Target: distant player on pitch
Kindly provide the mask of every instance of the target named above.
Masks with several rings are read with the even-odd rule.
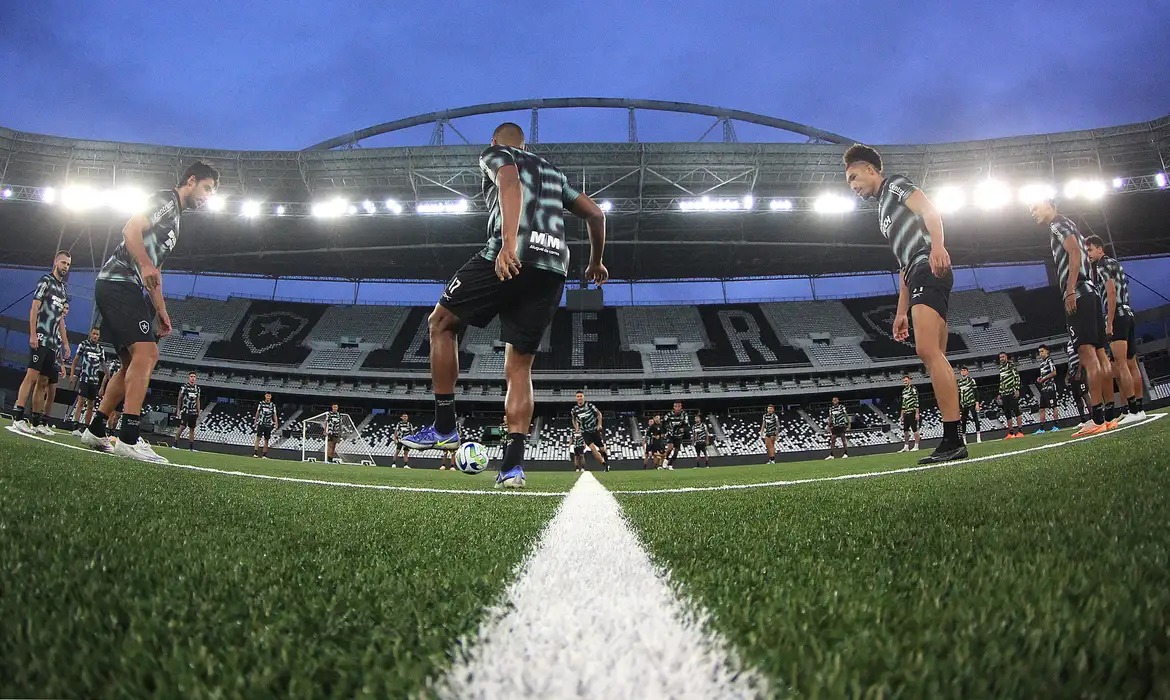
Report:
[[[29,315],[29,360],[25,374],[18,391],[13,411],[15,429],[28,435],[44,432],[39,429],[45,408],[44,403],[50,377],[56,382],[58,348],[64,348],[65,359],[69,358],[69,345],[65,325],[65,309],[69,298],[66,283],[71,264],[71,257],[69,251],[61,250],[55,254],[52,272],[41,277],[34,292]],[[29,410],[26,419],[26,406]]]
[[[179,428],[172,444],[172,448],[177,448],[183,436],[184,430],[188,430],[189,450],[194,451],[195,432],[202,406],[201,397],[201,389],[197,384],[197,375],[194,371],[188,374],[188,382],[181,387],[178,395],[175,415],[179,417]]]
[[[765,412],[762,417],[761,423],[760,436],[764,441],[768,457],[767,464],[775,464],[776,448],[775,441],[779,434],[780,426],[780,421],[774,405],[769,404]]]
[[[902,426],[904,446],[899,452],[919,451],[920,447],[920,434],[921,418],[918,389],[912,384],[910,374],[905,374],[903,380],[904,387],[901,394],[900,422]],[[911,447],[911,436],[913,436],[913,447]]]
[[[266,392],[263,401],[258,404],[254,419],[254,428],[255,432],[253,458],[268,458],[270,440],[272,433],[280,423],[278,411],[270,392]],[[260,452],[259,445],[262,438],[264,445],[262,455]]]

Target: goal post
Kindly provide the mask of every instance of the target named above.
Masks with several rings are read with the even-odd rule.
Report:
[[[345,413],[340,413],[341,422],[338,441],[335,451],[335,457],[341,459],[343,463],[349,463],[373,466],[375,462],[372,453],[373,449],[368,440],[362,435],[349,415]],[[302,420],[301,450],[302,454],[302,461],[327,461],[326,445],[328,412],[324,412]]]

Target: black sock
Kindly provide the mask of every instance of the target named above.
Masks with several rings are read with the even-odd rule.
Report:
[[[1135,399],[1138,412],[1143,411],[1143,397],[1138,395]]]
[[[960,442],[959,431],[959,421],[942,421],[943,431],[942,445],[953,445]]]
[[[1140,410],[1137,397],[1131,397],[1127,402],[1127,408],[1130,415],[1136,415]]]
[[[455,430],[456,426],[455,401],[455,394],[435,394],[435,416],[434,427],[436,431],[442,434],[447,434]]]
[[[600,448],[599,453],[602,459],[602,466],[608,466],[608,458],[606,450]]]
[[[25,414],[25,407],[21,406],[14,406],[14,410],[13,413],[14,417],[14,421],[19,421],[24,420]]]
[[[30,415],[31,424],[35,427],[40,425],[43,419],[43,413],[35,412]]]
[[[1098,403],[1092,406],[1091,413],[1093,422],[1097,425],[1102,425],[1105,421],[1103,404]]]
[[[501,468],[501,472],[505,472],[514,467],[519,466],[523,463],[525,448],[526,436],[521,433],[509,433],[507,446],[505,446]]]
[[[99,410],[95,410],[93,417],[89,425],[89,431],[97,437],[104,438],[107,433],[107,425],[108,417]]]
[[[1106,422],[1112,421],[1115,417],[1115,401],[1109,401],[1105,404],[1104,411],[1104,417]]]
[[[133,445],[138,442],[140,434],[140,416],[124,413],[122,419],[122,423],[120,431],[119,441],[128,445]]]

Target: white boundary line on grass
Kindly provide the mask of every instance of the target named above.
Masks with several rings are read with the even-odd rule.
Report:
[[[1057,448],[1113,434],[1136,427],[1149,424],[1165,415],[1160,413],[1148,414],[1146,420],[1121,426],[1107,432],[1023,449],[948,462],[872,472],[865,472],[827,477],[822,477],[741,484],[729,484],[717,486],[689,487],[637,490],[615,490],[611,492],[616,495],[637,495],[670,494],[738,490],[766,487],[780,487],[823,482],[852,480],[962,466],[1035,452]]]
[[[710,628],[708,613],[692,602],[680,598],[666,571],[656,566],[623,515],[615,497],[588,471],[579,478],[538,538],[537,544],[513,576],[500,601],[493,605],[474,637],[458,640],[453,667],[431,687],[443,698],[730,698],[768,697],[766,679],[741,663],[732,645]]]
[[[872,472],[865,472],[825,477],[723,485],[634,490],[612,490],[614,495],[649,495],[741,490],[769,487],[783,487],[814,483],[861,479],[962,466],[1056,448],[1108,435],[1151,423],[1167,414],[1152,413],[1142,422],[1129,424],[1105,433],[1001,453],[957,461]],[[385,491],[469,495],[552,497],[565,497],[568,492],[529,491],[520,489],[487,490],[481,489],[449,489],[343,482],[296,477],[289,477],[172,463],[161,465],[194,471],[284,482]],[[88,448],[19,432],[10,425],[4,428],[17,436],[92,454],[103,454]]]

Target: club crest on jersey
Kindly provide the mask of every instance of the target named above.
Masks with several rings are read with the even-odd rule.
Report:
[[[140,331],[144,334],[148,334],[150,330],[150,325],[148,321],[143,320],[138,323]]]
[[[295,313],[284,311],[276,311],[249,316],[245,324],[242,335],[245,346],[254,354],[261,354],[285,344],[297,336],[307,325],[308,319]]]

